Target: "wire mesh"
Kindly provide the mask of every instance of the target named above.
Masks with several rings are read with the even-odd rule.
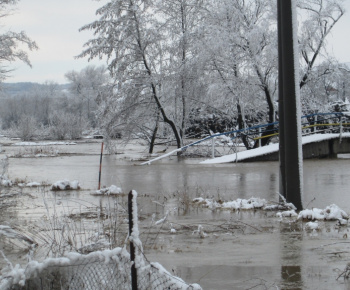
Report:
[[[6,277],[8,286],[1,289],[22,290],[60,290],[64,289],[75,290],[94,290],[98,289],[115,290],[127,290],[132,289],[131,280],[131,264],[130,255],[125,249],[117,248],[111,251],[96,252],[86,255],[77,254],[72,257],[59,258],[46,260],[42,263],[32,262],[28,264],[25,273],[25,280],[21,283],[19,279],[10,275]],[[172,275],[159,264],[147,262],[140,256],[138,260],[142,259],[142,267],[137,267],[138,283],[137,289],[142,290],[161,290],[165,289],[174,290],[201,289],[198,284],[189,285],[181,279]]]
[[[130,289],[130,271],[131,263],[129,254],[125,249],[118,248],[111,251],[97,252],[86,255],[81,255],[77,254],[72,257],[59,258],[46,260],[42,263],[33,262],[28,264],[25,271],[25,278],[24,285],[18,282],[13,284],[9,289],[38,289],[53,290],[64,289],[75,290],[82,289],[87,290],[104,289],[108,290],[117,289]]]

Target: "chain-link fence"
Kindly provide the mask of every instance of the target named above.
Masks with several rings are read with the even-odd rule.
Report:
[[[139,290],[162,290],[167,289],[171,290],[202,289],[198,284],[189,285],[181,279],[172,275],[158,263],[152,263],[148,261],[143,252],[141,242],[138,237],[136,192],[130,192],[129,197],[129,221],[131,230],[130,233],[130,254],[125,248],[116,248],[112,250],[97,251],[86,255],[75,253],[71,253],[61,258],[49,258],[40,263],[35,261],[29,262],[24,270],[16,266],[9,272],[0,276],[0,290],[70,290],[94,290],[99,289],[114,290],[122,290],[126,289]]]
[[[125,249],[119,248],[115,249],[91,253],[87,255],[73,254],[63,258],[48,259],[41,263],[31,261],[23,272],[19,269],[15,269],[1,280],[0,285],[0,289],[23,290],[60,290],[64,289],[75,290],[94,290],[98,289],[115,290],[121,290],[132,289],[130,268],[132,264],[130,259],[130,255]],[[143,260],[144,266],[137,268],[137,289],[144,290],[157,290],[170,289],[174,290],[191,289],[201,289],[198,284],[189,285],[181,279],[172,275],[158,263],[150,263]]]

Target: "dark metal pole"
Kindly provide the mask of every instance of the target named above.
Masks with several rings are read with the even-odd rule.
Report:
[[[283,68],[282,61],[282,26],[281,11],[280,13],[281,7],[281,0],[277,0],[277,6],[278,40],[278,65],[279,75],[278,73],[279,81],[279,101],[278,105],[279,127],[279,171],[280,169],[279,176],[279,193],[286,199],[286,194],[285,187],[286,183],[285,170],[285,138],[284,131],[285,133],[284,126],[285,128],[284,119],[284,112],[283,91],[283,87],[282,68]]]
[[[131,269],[131,274],[132,290],[137,290],[137,273],[135,265],[135,248],[134,244],[132,240],[130,240],[130,256],[132,264]],[[129,236],[131,236],[133,231],[133,222],[134,218],[138,218],[133,216],[133,205],[132,207],[133,201],[133,195],[131,190],[128,195],[128,205],[129,225]]]
[[[100,163],[99,172],[99,177],[98,186],[98,190],[100,190],[101,182],[101,178],[102,162],[103,150],[104,142],[102,142],[101,147]]]
[[[280,63],[282,67],[281,71],[283,99],[283,112],[284,120],[283,129],[285,152],[285,183],[284,183],[287,200],[295,205],[298,210],[302,210],[303,174],[302,145],[301,136],[301,112],[300,101],[298,51],[297,46],[296,5],[294,0],[284,0],[278,2],[278,17],[280,21],[279,28],[281,32],[278,34],[280,38],[279,42],[281,45],[281,59]]]

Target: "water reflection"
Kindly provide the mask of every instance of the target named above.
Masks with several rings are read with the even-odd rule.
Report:
[[[301,267],[299,266],[282,266],[281,269],[281,276],[283,281],[282,284],[282,288],[280,289],[290,289],[301,290],[303,289],[302,284]]]
[[[280,240],[281,262],[281,289],[294,289],[299,290],[303,289],[303,285],[301,265],[303,265],[302,243],[303,241],[303,231],[302,227],[300,223],[292,222],[280,222]]]

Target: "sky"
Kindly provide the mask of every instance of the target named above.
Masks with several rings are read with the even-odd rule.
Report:
[[[79,32],[79,28],[97,19],[95,11],[109,1],[105,0],[98,1],[86,0],[21,0],[16,6],[16,11],[2,20],[4,25],[0,28],[17,32],[25,31],[28,36],[38,44],[39,50],[33,51],[29,51],[28,55],[32,65],[32,68],[20,61],[13,63],[10,67],[15,69],[5,82],[36,82],[43,83],[46,81],[54,81],[58,83],[68,83],[64,76],[69,71],[74,70],[79,71],[89,65],[102,65],[106,63],[98,60],[89,63],[86,59],[75,59],[75,57],[82,52],[84,43],[93,37],[92,32],[87,31]]]
[[[107,0],[94,1],[92,0],[22,0],[18,3],[15,13],[8,17],[3,19],[2,32],[4,29],[18,32],[25,31],[29,37],[37,43],[39,47],[38,51],[29,52],[29,57],[33,67],[31,68],[21,62],[15,62],[8,66],[14,70],[5,82],[34,82],[43,83],[46,81],[53,81],[59,83],[68,83],[64,76],[69,71],[74,70],[79,71],[89,65],[103,65],[104,61],[94,60],[88,63],[87,59],[75,59],[74,57],[82,52],[84,43],[92,38],[92,32],[85,31],[79,33],[79,28],[97,19],[95,15],[96,10],[109,1]],[[350,27],[350,0],[345,0],[344,2],[347,12],[335,27],[332,34],[328,39],[328,50],[341,62],[350,62],[350,40],[348,37],[348,31]]]

